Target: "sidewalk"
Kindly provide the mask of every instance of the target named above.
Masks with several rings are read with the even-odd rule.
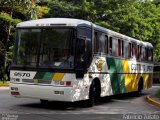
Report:
[[[9,87],[9,85],[0,85],[0,87]]]
[[[9,90],[9,87],[5,86],[0,86],[0,90]]]
[[[148,95],[146,98],[149,103],[154,105],[158,107],[160,107],[160,98],[157,98],[155,94],[156,94],[155,92],[154,94]]]
[[[160,99],[155,97],[156,96],[150,95],[149,94],[146,98],[148,102],[158,107],[160,107]]]
[[[0,90],[8,90],[9,89],[9,85],[6,85],[0,84]]]

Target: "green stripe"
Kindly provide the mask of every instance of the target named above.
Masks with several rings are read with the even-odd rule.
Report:
[[[52,80],[52,78],[54,74],[55,73],[47,72],[37,72],[34,78],[35,79],[48,80]]]
[[[118,78],[120,89],[120,93],[125,93],[126,91],[124,79],[124,74],[118,74]],[[123,73],[123,71],[122,60],[115,60],[116,64],[117,72],[119,73]]]
[[[49,72],[46,72],[43,77],[44,80],[51,80],[53,76],[53,73]]]
[[[116,74],[120,72],[120,73],[124,73],[123,72],[122,60],[120,60],[112,58],[106,58],[107,63],[109,72],[110,72],[110,77],[112,88],[113,94],[125,93],[126,90],[124,82],[124,75],[122,74]]]

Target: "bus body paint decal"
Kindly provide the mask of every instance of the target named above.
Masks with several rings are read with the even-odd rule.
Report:
[[[54,73],[48,72],[37,72],[34,78],[35,79],[47,80],[51,80],[53,75],[54,75]]]
[[[34,78],[35,79],[39,79],[43,80],[41,79],[46,80],[52,80],[59,81],[63,79],[64,75],[64,73],[59,73],[45,72],[37,72]]]
[[[125,84],[124,82],[126,88],[126,92],[129,92],[133,90],[131,89],[132,87],[132,80],[131,79],[132,75],[127,73],[130,73],[129,65],[128,60],[122,60],[123,72],[125,73],[124,76],[124,80]]]
[[[64,75],[64,73],[55,73],[52,79],[53,80],[57,81],[61,81],[63,79]]]
[[[131,68],[133,64],[137,64],[141,65],[140,63],[133,63],[133,61],[126,60],[122,60],[113,58],[109,58],[107,57],[106,59],[109,72],[110,79],[112,88],[113,94],[126,93],[136,91],[138,90],[138,84],[141,77],[143,78],[143,89],[147,89],[151,87],[152,85],[152,79],[153,75],[149,72],[150,73],[142,73],[147,71],[143,71],[143,69],[139,69],[138,71],[132,71]],[[147,70],[147,65],[142,64],[146,67]]]
[[[112,88],[113,92],[113,94],[125,93],[126,91],[125,85],[124,82],[124,75],[122,74],[116,74],[120,72],[121,73],[123,72],[122,65],[121,61],[116,59],[110,58],[106,58],[106,59],[108,66],[109,73],[111,81]]]

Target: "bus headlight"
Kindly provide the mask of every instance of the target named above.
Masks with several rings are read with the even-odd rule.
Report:
[[[10,82],[15,82],[16,80],[16,78],[10,78]]]
[[[10,81],[13,82],[20,82],[20,79],[18,78],[10,78]]]

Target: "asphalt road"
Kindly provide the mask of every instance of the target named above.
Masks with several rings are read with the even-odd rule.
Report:
[[[146,101],[146,96],[155,92],[160,86],[153,86],[151,89],[143,91],[143,95],[140,97],[135,97],[132,93],[132,95],[127,94],[118,96],[114,96],[110,97],[102,98],[99,103],[97,103],[94,107],[90,108],[85,107],[84,102],[71,103],[57,102],[50,102],[46,105],[44,106],[40,104],[39,100],[32,99],[26,98],[15,98],[9,95],[9,89],[5,88],[0,88],[0,120],[30,120],[34,119],[41,120],[126,120],[132,120],[131,119],[135,120],[139,119],[158,120],[160,119],[160,108],[157,107],[152,105],[147,102]]]

